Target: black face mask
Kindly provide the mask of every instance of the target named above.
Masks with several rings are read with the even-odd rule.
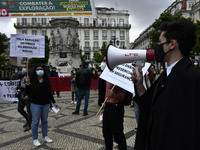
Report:
[[[164,42],[166,43],[157,44],[155,48],[154,47],[155,53],[155,60],[158,62],[164,62],[165,55],[168,54],[164,52],[163,45],[168,43],[170,42]]]

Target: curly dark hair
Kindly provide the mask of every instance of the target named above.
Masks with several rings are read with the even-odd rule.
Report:
[[[36,94],[36,95],[40,92],[38,91],[39,89],[39,82],[38,77],[36,73],[36,69],[39,67],[42,67],[44,71],[43,79],[45,83],[49,89],[49,92],[52,92],[51,83],[48,71],[45,69],[47,68],[43,67],[45,66],[40,64],[38,65],[33,69],[30,80],[31,84],[31,92],[32,94]]]
[[[169,41],[173,39],[177,41],[179,46],[179,48],[183,56],[189,56],[190,52],[195,44],[196,42],[197,32],[197,26],[189,20],[184,18],[183,18],[170,22],[166,22],[161,25],[160,28],[161,31],[165,31],[167,32],[163,35],[166,37],[167,41]]]

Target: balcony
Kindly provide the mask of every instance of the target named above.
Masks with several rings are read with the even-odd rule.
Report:
[[[91,47],[84,47],[84,51],[88,52],[91,51]]]
[[[51,28],[52,26],[51,27],[50,23],[42,24],[43,23],[38,23],[34,25],[33,25],[30,23],[25,24],[19,23],[14,23],[14,27],[17,28],[30,28],[30,27],[34,28],[32,27],[37,28]]]
[[[118,28],[125,29],[130,29],[131,27],[131,25],[129,24],[122,24],[124,25],[120,24],[113,24],[115,25],[111,24],[95,24],[95,25],[91,23],[92,24],[88,24],[80,23],[78,27],[81,28],[106,28],[106,29],[110,28],[108,29],[112,28],[116,28],[120,29]]]
[[[84,39],[85,40],[90,40],[90,37],[89,36],[85,36]]]
[[[99,51],[100,47],[93,47],[93,51]]]

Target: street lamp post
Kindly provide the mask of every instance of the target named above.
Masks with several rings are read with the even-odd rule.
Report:
[[[118,47],[120,41],[118,40],[117,39],[115,35],[112,39],[111,37],[110,43],[111,45],[116,46],[116,43]]]

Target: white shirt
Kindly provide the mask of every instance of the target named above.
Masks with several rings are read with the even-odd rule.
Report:
[[[167,73],[167,77],[171,72],[172,68],[176,65],[179,60],[175,62],[169,66],[168,66],[166,71]]]

